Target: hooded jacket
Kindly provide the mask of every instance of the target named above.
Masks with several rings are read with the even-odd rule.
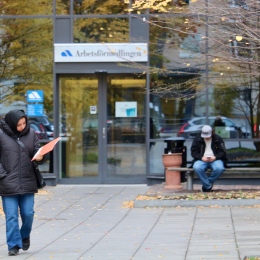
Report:
[[[227,168],[227,164],[226,163],[228,160],[226,154],[226,150],[225,145],[223,140],[219,135],[212,133],[212,139],[211,148],[216,158],[216,160],[222,160],[224,164],[225,168]],[[191,148],[191,154],[194,159],[192,164],[192,166],[194,162],[198,160],[202,160],[206,148],[206,144],[205,143],[204,138],[201,137],[201,134],[198,134],[194,139]]]
[[[25,117],[27,122],[27,117],[23,110],[12,110],[6,114],[5,119],[0,120],[0,195],[15,195],[29,193],[37,193],[37,186],[36,179],[33,166],[31,159],[38,150],[40,148],[40,144],[38,138],[33,129],[31,129],[29,124],[27,123],[25,129],[21,132],[17,132],[17,124],[19,120],[23,117]],[[30,153],[30,157],[26,151],[13,139],[15,138],[21,141],[29,152]]]

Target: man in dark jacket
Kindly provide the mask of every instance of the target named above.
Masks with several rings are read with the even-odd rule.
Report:
[[[191,148],[191,154],[194,159],[193,165],[193,169],[200,179],[202,183],[202,192],[209,192],[212,190],[214,182],[218,179],[220,175],[224,172],[226,159],[226,151],[224,142],[220,136],[213,133],[211,126],[205,125],[202,129],[201,133],[194,138]],[[210,176],[207,175],[206,170],[211,169],[212,171]]]
[[[37,191],[37,185],[33,165],[30,159],[33,157],[40,147],[38,139],[34,131],[27,122],[27,117],[23,110],[12,110],[7,113],[4,119],[0,121],[0,195],[2,198],[2,203],[6,221],[6,238],[10,257],[19,254],[19,249],[28,250],[30,243],[30,236],[34,215],[34,195]],[[19,212],[20,212],[22,223],[21,230],[19,227]],[[40,162],[43,158],[42,155],[38,155],[35,160]],[[18,144],[16,140],[22,142],[27,151]]]

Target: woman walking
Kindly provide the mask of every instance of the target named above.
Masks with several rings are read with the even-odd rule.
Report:
[[[30,246],[30,235],[32,228],[34,213],[34,194],[38,192],[34,168],[31,159],[41,146],[34,131],[27,122],[27,117],[23,110],[12,110],[6,114],[5,118],[0,121],[0,195],[2,198],[2,203],[6,221],[6,237],[9,256],[14,256],[19,253],[19,249],[28,250]],[[42,161],[44,156],[38,155],[35,161]],[[19,211],[22,222],[21,229],[19,226]],[[19,140],[21,144],[19,145]]]

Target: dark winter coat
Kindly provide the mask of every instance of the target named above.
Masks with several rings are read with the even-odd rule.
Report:
[[[216,160],[222,160],[224,164],[225,167],[227,167],[226,162],[228,161],[227,158],[225,145],[223,139],[218,135],[213,133],[212,135],[212,139],[211,148],[216,158]],[[205,143],[204,138],[201,137],[201,134],[198,134],[194,139],[191,148],[191,154],[194,159],[192,164],[192,166],[194,162],[198,160],[202,160],[206,148],[206,144]]]
[[[24,113],[20,113],[21,110],[11,110],[18,112],[14,114],[9,114],[4,119],[0,121],[0,195],[15,195],[29,193],[37,193],[37,186],[36,179],[33,166],[31,159],[40,147],[39,141],[33,129],[31,129],[28,123],[25,128],[22,132],[17,132],[16,127],[20,116],[23,115],[27,118]],[[12,138],[17,138],[22,142],[29,152],[31,158],[29,158],[28,153]]]

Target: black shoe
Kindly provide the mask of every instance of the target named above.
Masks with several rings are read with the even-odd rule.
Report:
[[[213,187],[213,186],[212,184],[211,188],[207,189],[202,186],[201,191],[204,192],[211,192],[211,191]]]
[[[19,247],[17,246],[15,246],[9,250],[8,255],[11,256],[15,256],[19,254]]]
[[[25,251],[29,249],[30,245],[30,238],[28,237],[29,238],[24,238],[22,241],[22,249]]]

